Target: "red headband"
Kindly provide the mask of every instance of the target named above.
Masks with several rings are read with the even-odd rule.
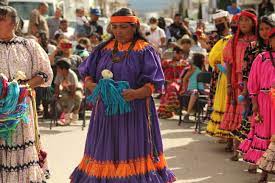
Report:
[[[252,19],[256,25],[257,27],[257,16],[254,14],[247,11],[242,11],[239,16],[239,17],[244,16],[248,17]]]
[[[132,23],[139,24],[139,20],[138,17],[134,16],[112,16],[111,19],[111,23]]]
[[[240,14],[239,12],[238,14],[236,14],[232,17],[231,21],[233,21],[237,22],[239,20]]]

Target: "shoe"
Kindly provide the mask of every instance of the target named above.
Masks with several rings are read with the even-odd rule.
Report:
[[[71,113],[64,113],[63,120],[61,117],[60,121],[59,119],[57,123],[59,124],[57,125],[64,126],[70,125],[71,121]]]
[[[77,114],[72,113],[71,118],[71,122],[73,123],[77,123],[79,119],[79,115]]]

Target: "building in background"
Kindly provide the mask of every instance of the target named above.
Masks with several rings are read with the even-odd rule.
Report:
[[[112,15],[115,11],[123,7],[128,7],[128,1],[126,0],[95,0],[95,5],[96,7],[101,9],[102,15],[108,17]]]

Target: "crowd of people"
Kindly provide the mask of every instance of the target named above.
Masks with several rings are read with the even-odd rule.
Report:
[[[190,30],[192,37],[188,36],[188,32],[183,36],[178,37],[178,41],[170,45],[173,50],[173,57],[167,59],[164,52],[162,59],[162,65],[166,81],[165,86],[165,92],[160,95],[159,117],[166,119],[182,113],[182,107],[186,111],[183,121],[190,122],[189,118],[192,113],[196,113],[196,103],[198,98],[201,94],[209,96],[209,101],[205,108],[207,114],[211,112],[209,116],[204,116],[208,120],[206,134],[218,138],[219,143],[227,143],[225,151],[233,153],[231,160],[236,162],[242,157],[244,161],[249,164],[248,173],[256,173],[258,168],[262,169],[262,173],[258,183],[267,182],[268,177],[268,173],[274,173],[274,121],[275,108],[274,103],[274,89],[275,85],[274,80],[275,75],[274,46],[274,12],[273,5],[269,2],[264,2],[258,6],[263,7],[265,3],[272,5],[270,8],[265,7],[268,13],[263,13],[258,16],[254,9],[239,10],[234,2],[232,7],[227,11],[219,10],[212,16],[216,27],[216,31],[209,33],[206,32],[202,22],[198,22],[197,28],[194,33]],[[211,73],[212,77],[210,84],[197,83],[198,75],[205,72]],[[266,10],[258,9],[260,13]],[[177,22],[177,14],[174,21]]]
[[[58,124],[62,126],[77,122],[83,111],[82,106],[85,94],[97,99],[92,106],[91,121],[87,137],[84,157],[70,177],[72,182],[96,182],[107,181],[114,182],[127,180],[131,182],[172,182],[176,179],[174,173],[169,170],[164,156],[158,118],[166,119],[182,114],[182,107],[185,111],[183,121],[187,122],[191,121],[190,117],[196,110],[196,105],[201,94],[209,96],[208,103],[203,107],[207,115],[207,134],[217,138],[219,142],[226,143],[225,151],[232,152],[231,161],[238,161],[241,156],[249,164],[248,173],[256,173],[258,168],[263,170],[259,183],[267,182],[268,173],[274,173],[275,131],[275,62],[274,57],[275,41],[274,16],[270,1],[263,1],[259,6],[259,15],[252,9],[241,10],[234,1],[226,10],[217,10],[212,16],[216,29],[207,33],[206,24],[198,19],[196,28],[190,27],[188,18],[183,19],[182,14],[175,14],[173,24],[167,25],[164,17],[151,17],[148,22],[148,26],[142,27],[141,22],[131,9],[123,8],[114,13],[110,18],[110,24],[106,30],[97,22],[102,13],[96,8],[91,8],[88,16],[83,8],[76,9],[74,33],[70,31],[69,21],[63,18],[62,9],[56,8],[54,17],[44,18],[49,9],[47,3],[40,3],[38,7],[31,12],[27,35],[22,35],[16,10],[9,6],[0,6],[0,27],[6,27],[0,30],[0,73],[4,73],[0,77],[0,120],[8,124],[0,124],[0,165],[0,181],[5,182],[44,182],[51,176],[47,163],[47,155],[40,141],[38,126],[38,116],[43,115],[44,119],[52,118],[53,111],[58,113]],[[201,73],[209,73],[212,81],[207,85],[196,80]],[[152,94],[157,93],[161,105],[156,109]],[[12,88],[15,81],[21,85]],[[100,91],[102,98],[98,99]],[[29,106],[26,110],[23,106]]]

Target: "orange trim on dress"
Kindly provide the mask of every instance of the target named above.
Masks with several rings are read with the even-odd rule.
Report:
[[[111,23],[132,23],[139,24],[140,22],[138,18],[139,17],[133,16],[112,16],[111,19]]]
[[[144,49],[145,47],[149,45],[149,43],[143,40],[138,40],[135,45],[133,49],[133,51],[140,51]],[[131,42],[125,44],[119,43],[118,44],[118,50],[121,51],[128,51],[128,50],[130,46]],[[113,40],[105,46],[104,49],[113,50],[115,44],[115,40]]]
[[[85,155],[78,167],[79,170],[84,172],[85,173],[89,176],[93,176],[99,178],[110,178],[108,179],[117,178],[126,178],[131,176],[142,175],[143,175],[149,172],[157,170],[161,170],[168,166],[165,160],[164,155],[161,154],[159,157],[160,162],[153,162],[152,158],[150,155],[146,158],[141,158],[133,160],[126,161],[122,161],[118,163],[114,163],[113,161],[105,161],[103,162],[95,160]]]

